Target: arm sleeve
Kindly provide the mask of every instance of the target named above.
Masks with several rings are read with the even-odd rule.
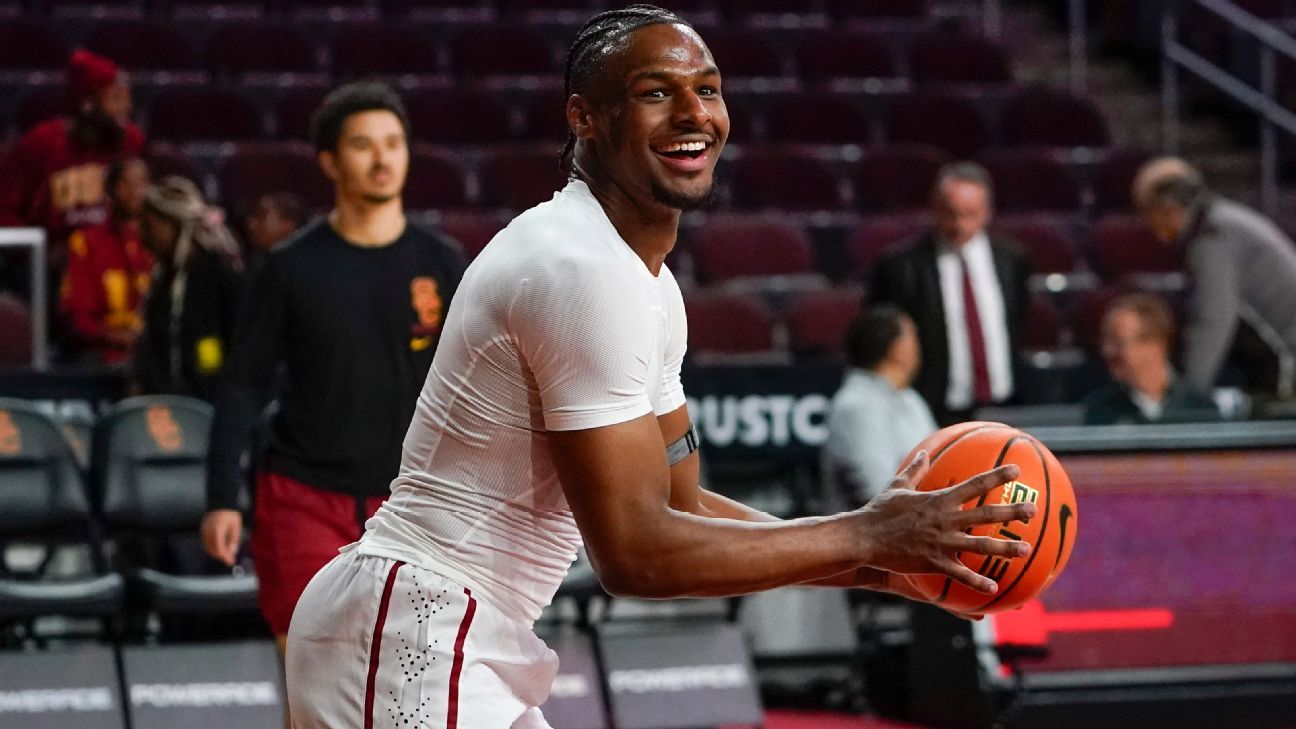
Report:
[[[668,326],[659,402],[654,409],[654,413],[660,417],[674,411],[686,403],[685,393],[681,379],[682,367],[687,348],[687,320],[682,298],[679,294],[677,287],[673,287],[670,298],[667,303]]]
[[[651,323],[647,309],[634,293],[638,287],[585,262],[562,261],[524,279],[509,311],[509,328],[538,388],[545,429],[561,431],[596,428],[625,422],[653,412],[647,392]]]
[[[208,509],[237,509],[239,491],[242,483],[240,465],[241,457],[249,442],[258,417],[268,398],[276,367],[282,356],[282,346],[286,333],[287,292],[281,268],[272,255],[250,281],[236,323],[227,366],[214,394],[215,416],[210,439],[207,487]]]
[[[895,475],[897,468],[894,455],[885,446],[887,424],[883,408],[854,405],[833,410],[828,423],[830,438],[834,443],[832,463],[840,482],[848,485],[860,502],[867,501],[881,492]]]
[[[104,297],[101,278],[90,256],[85,232],[77,229],[68,238],[68,259],[59,292],[59,308],[60,314],[74,340],[86,344],[98,343],[104,335]]]
[[[1184,355],[1185,375],[1191,384],[1202,391],[1210,391],[1234,337],[1238,321],[1240,300],[1240,285],[1237,263],[1227,240],[1211,235],[1194,241],[1188,257],[1188,268],[1193,277],[1193,289],[1188,304],[1187,321],[1184,333]]]
[[[24,138],[18,141],[8,154],[0,155],[0,226],[18,226],[30,224],[29,215],[30,200],[36,184],[34,177],[28,138]]]

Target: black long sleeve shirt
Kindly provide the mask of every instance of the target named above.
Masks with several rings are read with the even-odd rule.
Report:
[[[273,419],[263,467],[321,489],[356,496],[384,495],[399,466],[402,442],[435,350],[444,317],[464,268],[457,246],[410,225],[388,246],[362,247],[348,243],[324,220],[318,220],[269,253],[253,275],[234,336],[225,376],[217,394],[208,466],[208,509],[235,508],[241,483],[239,461],[274,384],[279,384],[279,408]]]

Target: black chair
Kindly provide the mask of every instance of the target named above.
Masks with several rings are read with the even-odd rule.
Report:
[[[149,396],[126,399],[113,408],[95,426],[91,477],[103,518],[115,540],[135,540],[146,549],[140,564],[125,566],[133,597],[141,608],[158,612],[161,617],[256,612],[257,579],[253,574],[212,573],[215,564],[199,556],[209,570],[170,568],[163,563],[181,561],[174,558],[179,542],[196,535],[206,507],[205,485],[207,448],[213,413],[211,406],[201,400],[175,396]]]
[[[33,631],[34,619],[49,615],[103,618],[110,633],[124,600],[124,582],[119,575],[108,573],[82,474],[68,444],[55,422],[28,403],[20,400],[0,399],[0,555],[6,555],[11,542],[43,546],[47,555],[35,569],[15,570],[0,556],[0,621],[6,639],[38,638]],[[91,567],[89,574],[63,577],[49,576],[55,550],[65,546],[89,546]]]

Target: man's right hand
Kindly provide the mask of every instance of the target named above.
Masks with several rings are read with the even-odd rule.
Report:
[[[241,511],[229,509],[216,509],[208,512],[204,517],[200,527],[202,542],[206,552],[212,557],[230,566],[234,565],[242,533],[243,519]]]
[[[1030,545],[1024,542],[969,535],[965,532],[974,526],[1028,519],[1035,515],[1035,505],[1030,503],[985,505],[964,510],[962,505],[1017,477],[1019,470],[1015,465],[1003,466],[973,477],[960,484],[932,491],[918,491],[913,487],[921,481],[928,468],[927,454],[922,453],[898,475],[889,488],[855,513],[860,525],[859,533],[867,545],[867,565],[891,572],[942,574],[981,593],[992,594],[998,588],[994,581],[973,571],[957,559],[959,551],[1007,557],[1022,557],[1029,553]]]

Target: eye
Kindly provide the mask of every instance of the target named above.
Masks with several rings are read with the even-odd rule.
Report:
[[[669,95],[666,89],[658,88],[645,91],[639,95],[643,98],[656,99],[665,99]]]
[[[720,95],[720,91],[716,86],[702,86],[698,91],[698,95],[705,97],[714,97]]]

